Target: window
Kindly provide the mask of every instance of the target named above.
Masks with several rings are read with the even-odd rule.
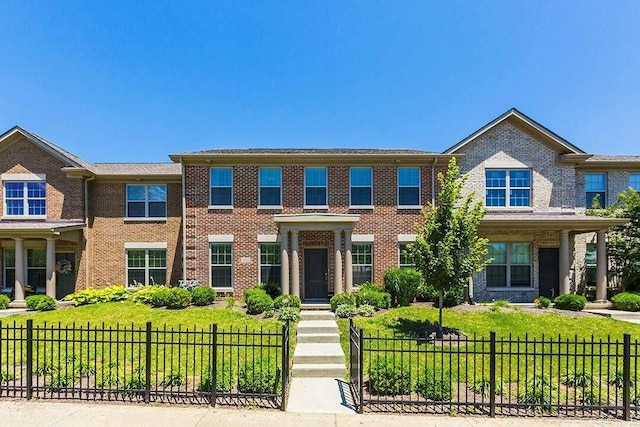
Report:
[[[232,261],[232,243],[210,243],[211,265],[211,286],[215,288],[232,288],[232,270],[233,266]]]
[[[5,201],[4,216],[25,216],[44,217],[46,214],[46,182],[42,181],[20,182],[4,181],[4,197]]]
[[[413,207],[420,206],[420,169],[416,167],[415,168],[403,167],[398,169],[398,206],[408,206]]]
[[[127,261],[127,281],[128,285],[132,285],[141,284],[145,285],[162,284],[167,284],[166,275],[166,249],[129,249],[126,251]]]
[[[166,185],[127,185],[126,191],[127,195],[127,218],[166,218],[167,214],[167,189]]]
[[[233,170],[230,168],[210,168],[210,206],[221,207],[233,207]]]
[[[4,288],[10,287],[14,287],[15,283],[15,249],[4,248],[4,282]]]
[[[36,289],[36,292],[43,292],[46,285],[46,249],[27,249],[27,280],[26,284]],[[15,263],[14,265],[14,272],[15,270]]]
[[[281,285],[281,247],[279,243],[260,243],[260,283],[269,283]]]
[[[373,282],[373,255],[372,253],[373,243],[359,243],[352,245],[352,261],[353,281],[353,285],[356,286],[366,282]]]
[[[636,173],[637,174],[630,174],[629,179],[629,187],[636,191],[640,191],[640,174]]]
[[[282,176],[280,168],[259,168],[259,206],[282,206],[282,201],[281,195]]]
[[[518,169],[514,170],[485,170],[486,186],[486,207],[529,207],[531,204],[531,171],[526,169]]]
[[[589,173],[585,175],[586,203],[586,207],[589,208],[596,206],[602,207],[602,208],[606,207],[606,174],[602,173]]]
[[[497,243],[491,242],[488,246],[488,259],[494,259],[486,268],[487,287],[527,287],[531,286],[531,243]]]
[[[365,167],[352,167],[350,170],[350,205],[353,207],[370,207],[373,205],[372,190],[372,169]]]
[[[592,243],[588,243],[586,247],[585,260],[585,284],[589,286],[595,286],[596,284],[597,255],[597,245]]]
[[[415,265],[410,258],[408,253],[407,252],[407,245],[410,243],[404,242],[400,243],[399,244],[399,266],[400,268],[409,267],[415,267]]]
[[[305,168],[305,206],[315,206],[324,207],[328,205],[327,198],[327,168]]]

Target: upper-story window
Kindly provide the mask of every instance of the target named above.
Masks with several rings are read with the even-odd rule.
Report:
[[[598,206],[603,208],[606,207],[606,173],[587,173],[585,176],[586,202],[586,207],[589,208]]]
[[[136,185],[127,185],[126,191],[127,199],[127,218],[166,218],[167,214],[167,185]]]
[[[232,168],[210,168],[210,206],[215,207],[233,207],[233,172]]]
[[[259,168],[259,206],[273,206],[277,207],[282,206],[282,173],[281,168]]]
[[[350,170],[350,207],[369,207],[373,206],[372,168],[368,167],[352,167]]]
[[[397,172],[398,180],[398,206],[411,207],[420,207],[420,169],[417,167],[400,167]]]
[[[640,191],[640,173],[629,174],[629,187],[636,191]]]
[[[512,170],[485,170],[486,186],[486,207],[527,207],[531,206],[531,171],[527,169],[516,169]]]
[[[327,198],[327,168],[322,168],[310,167],[305,169],[305,199],[304,203],[305,207],[325,207],[328,205]]]
[[[12,181],[4,181],[4,216],[11,216],[46,217],[46,181],[26,181],[22,182]]]

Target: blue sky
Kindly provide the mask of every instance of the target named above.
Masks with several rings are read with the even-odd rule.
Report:
[[[531,1],[527,2],[415,1],[220,2],[40,1],[2,0],[0,50],[0,130],[19,124],[91,162],[168,161],[167,154],[205,149],[271,147],[412,148],[441,152],[513,106],[583,149],[603,154],[640,154],[640,1]]]

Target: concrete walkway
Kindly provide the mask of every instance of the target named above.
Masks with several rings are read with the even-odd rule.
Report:
[[[354,414],[309,414],[282,412],[273,410],[248,410],[206,407],[164,406],[137,404],[89,403],[0,400],[0,424],[4,427],[52,426],[61,427],[93,427],[122,426],[151,427],[178,426],[182,427],[223,426],[296,427],[383,427],[473,427],[477,426],[506,427],[547,427],[551,424],[555,426],[583,427],[640,426],[640,423],[598,419],[570,420],[559,418],[496,418],[433,416],[418,415]]]
[[[633,312],[625,311],[610,309],[586,309],[583,311],[587,312],[600,315],[605,317],[609,317],[614,319],[628,322],[640,324],[640,312]]]

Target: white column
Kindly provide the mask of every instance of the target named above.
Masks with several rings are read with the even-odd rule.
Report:
[[[288,231],[281,231],[281,251],[282,249],[281,258],[281,277],[282,295],[289,295],[289,265],[288,242]]]
[[[342,230],[334,230],[334,248],[335,252],[334,259],[334,294],[342,293],[342,257],[341,248]]]
[[[24,260],[24,250],[23,239],[19,238],[15,238],[15,272],[14,295],[14,301],[24,301],[25,297],[24,292],[24,273],[25,269]]]
[[[569,239],[568,230],[561,230],[560,235],[559,267],[559,294],[564,295],[570,293],[570,262]]]
[[[47,238],[46,241],[46,295],[55,298],[56,294],[56,288],[55,261],[55,240],[52,238]]]
[[[345,264],[344,262],[345,270],[345,289],[348,293],[352,292],[353,288],[353,282],[352,259],[352,240],[351,242],[352,232],[348,229],[345,233]]]
[[[596,258],[597,262],[596,271],[596,302],[604,302],[607,298],[607,266],[606,243],[606,230],[599,230],[597,233],[597,247]]]
[[[298,238],[299,233],[298,230],[291,230],[291,276],[292,274],[291,283],[291,294],[300,297],[300,276],[299,271]]]

